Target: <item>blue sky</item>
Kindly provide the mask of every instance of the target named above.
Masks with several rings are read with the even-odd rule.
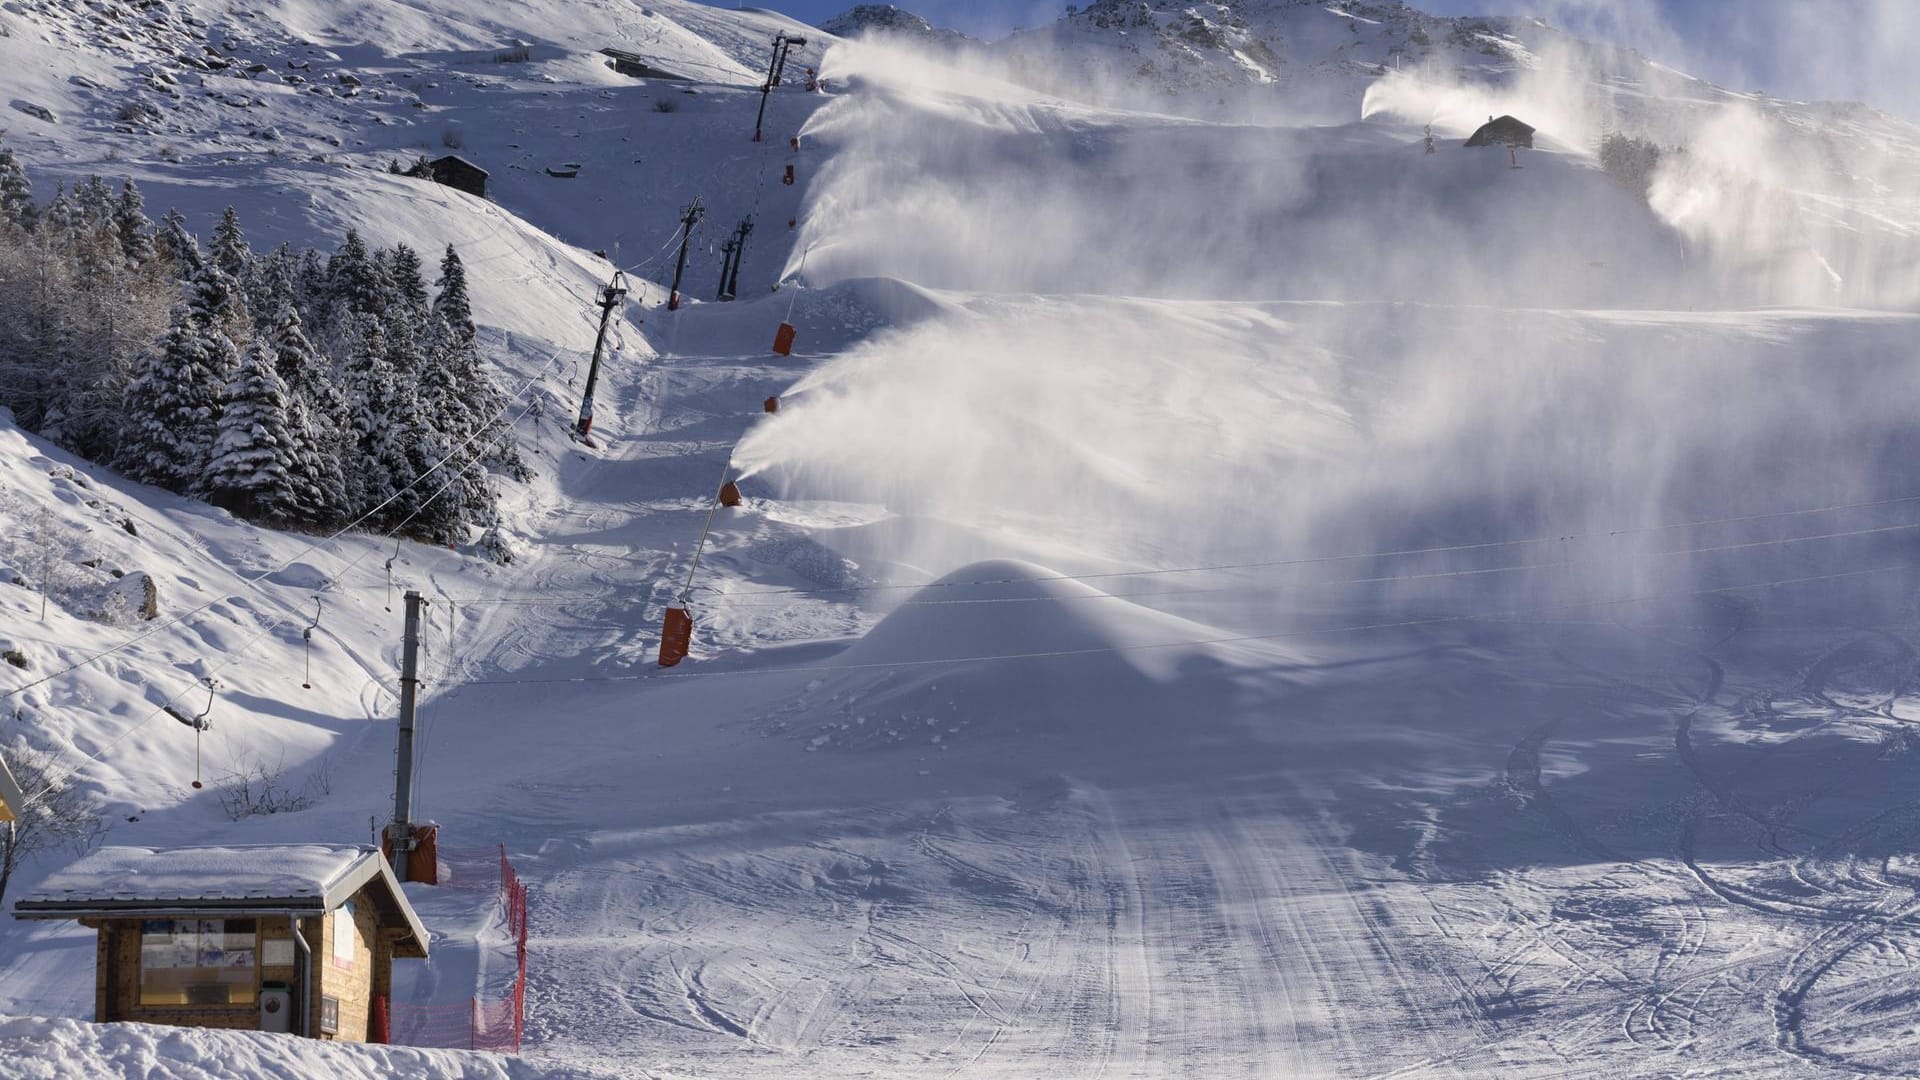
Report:
[[[1673,66],[1735,89],[1761,89],[1778,97],[1859,100],[1920,120],[1920,66],[1909,56],[1920,41],[1920,0],[1413,0],[1413,5],[1434,14],[1535,14],[1586,37],[1628,45]],[[1057,17],[1066,3],[1041,0],[910,0],[899,5],[942,25],[987,38],[1003,35],[1014,27],[1040,25]],[[755,0],[755,5],[775,8],[816,24],[851,7],[857,0]]]

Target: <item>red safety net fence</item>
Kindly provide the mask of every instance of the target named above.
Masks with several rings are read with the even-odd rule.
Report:
[[[524,1030],[528,927],[528,892],[501,848],[440,849],[441,881],[448,888],[476,891],[497,891],[514,956],[512,982],[496,989],[483,989],[465,1003],[430,1004],[390,1003],[376,998],[375,1031],[385,1030],[392,1043],[420,1047],[488,1050],[503,1053],[519,1052]]]

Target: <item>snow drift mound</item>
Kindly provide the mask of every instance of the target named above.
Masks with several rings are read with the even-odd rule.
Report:
[[[290,1036],[127,1023],[93,1024],[64,1019],[0,1018],[0,1059],[7,1062],[7,1075],[15,1080],[50,1080],[75,1077],[106,1078],[286,1078],[290,1080],[320,1076],[344,1080],[402,1080],[406,1078],[445,1080],[531,1080],[541,1077],[587,1077],[573,1069],[541,1070],[512,1057],[467,1051],[440,1051],[299,1039]]]
[[[979,735],[1135,733],[1183,735],[1218,718],[1233,687],[1231,671],[1256,659],[1248,650],[1204,644],[1233,636],[1229,632],[1155,611],[1030,563],[996,559],[967,565],[916,591],[858,642],[827,664],[840,670],[817,681],[771,721],[774,728],[810,738],[814,749],[917,745],[945,748]]]

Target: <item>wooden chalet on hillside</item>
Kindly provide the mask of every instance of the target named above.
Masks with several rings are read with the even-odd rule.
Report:
[[[1505,115],[1491,119],[1478,129],[1463,145],[1468,148],[1503,145],[1522,148],[1533,148],[1535,128],[1510,115]]]

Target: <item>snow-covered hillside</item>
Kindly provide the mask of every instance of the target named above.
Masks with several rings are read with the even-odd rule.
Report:
[[[1920,271],[1913,125],[1865,109],[1737,95],[1527,21],[1432,18],[1393,2],[1100,3],[1000,44],[915,46],[912,32],[843,40],[767,13],[675,1],[22,3],[0,12],[0,96],[16,102],[5,136],[37,181],[123,174],[203,228],[234,203],[256,242],[334,247],[345,230],[465,258],[479,330],[534,477],[501,485],[515,562],[371,535],[286,535],[127,480],[0,419],[0,638],[5,747],[32,746],[123,844],[358,842],[390,813],[400,590],[428,596],[417,802],[451,848],[503,844],[532,891],[527,1040],[520,1060],[344,1047],[278,1052],[275,1038],[92,1026],[91,934],[59,925],[0,924],[0,1013],[0,1056],[34,1075],[1367,1076],[1809,1076],[1912,1071],[1915,754],[1912,424]],[[397,1000],[457,1008],[491,977],[494,912],[472,892],[409,887],[435,935],[432,964],[398,972]],[[629,275],[600,385],[593,447],[568,440],[605,284]],[[487,199],[386,170],[454,151],[490,172]],[[1609,175],[1594,152],[1605,131],[1666,149],[1644,177]],[[684,599],[698,626],[685,664],[655,665],[663,608]],[[1537,125],[1533,149],[1461,148],[1489,112]],[[806,34],[751,141],[771,36]],[[231,814],[234,777],[275,775],[281,813]],[[702,201],[679,310],[664,305],[682,212]],[[738,300],[717,302],[723,244],[752,216]],[[56,845],[15,874],[23,892],[69,857]],[[620,75],[602,47],[684,79]],[[153,581],[157,618],[127,614],[142,573]],[[768,350],[780,322],[798,329],[793,357]],[[726,478],[745,502],[714,510]]]

